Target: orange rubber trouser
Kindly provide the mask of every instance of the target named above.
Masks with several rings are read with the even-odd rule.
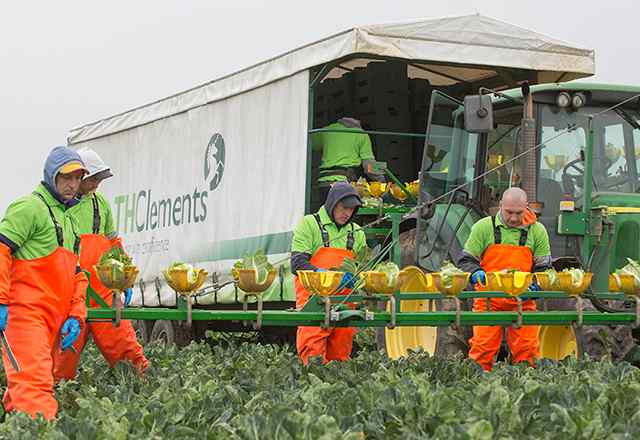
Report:
[[[20,373],[15,371],[5,352],[2,357],[7,378],[7,387],[3,400],[5,411],[17,411],[27,413],[34,417],[40,412],[47,420],[55,417],[58,405],[54,397],[53,359],[54,354],[60,351],[59,334],[61,325],[69,316],[76,317],[82,325],[86,316],[86,308],[84,300],[87,284],[87,280],[83,272],[75,274],[78,259],[72,252],[60,247],[48,256],[33,260],[14,260],[12,266],[8,321],[5,333],[20,368]]]
[[[530,272],[533,266],[533,255],[531,249],[525,246],[502,244],[492,244],[485,250],[481,262],[481,267],[487,272],[493,272],[508,269],[513,269]],[[485,371],[491,371],[502,341],[503,331],[502,326],[473,326],[473,336],[469,341],[470,346],[469,357],[479,363]],[[512,355],[512,362],[517,363],[525,361],[535,366],[535,359],[540,357],[539,349],[538,326],[523,326],[519,328],[510,327],[506,328],[506,340]],[[490,303],[490,311],[517,311],[517,303],[516,299],[498,298],[486,299],[482,298],[474,300],[473,311],[479,312],[487,311],[487,303]],[[536,306],[534,300],[523,301],[523,311],[536,311]],[[475,290],[485,290],[482,286],[478,285]]]
[[[500,348],[503,335],[503,326],[473,326],[473,336],[470,340],[470,346],[469,357],[475,360],[487,371],[491,371],[496,356]],[[511,352],[513,363],[527,362],[534,366],[534,360],[539,357],[538,326],[524,326],[517,328],[510,326],[505,329],[507,343]],[[490,302],[491,311],[517,311],[517,303],[515,299],[493,298],[489,300],[483,298],[474,300],[473,312],[483,312],[487,310],[487,302]],[[535,301],[526,299],[523,303],[523,311],[536,311]]]
[[[344,361],[350,358],[355,328],[332,328],[324,329],[320,327],[298,326],[296,340],[297,351],[302,361],[306,366],[309,357],[322,356],[324,364],[333,360]],[[354,256],[350,250],[327,247],[321,247],[311,259],[310,263],[316,267],[328,269],[332,267],[339,267],[345,258]],[[308,300],[311,295],[296,278],[295,282],[296,292],[296,307],[300,310]]]
[[[83,325],[81,333],[75,346],[76,352],[69,350],[63,352],[59,351],[54,353],[54,376],[56,381],[63,379],[73,379],[76,375],[81,353],[91,335],[97,346],[111,368],[121,361],[127,361],[131,363],[142,373],[148,366],[148,362],[138,341],[131,321],[123,320],[118,328],[109,322],[87,323]],[[80,266],[85,270],[89,271],[91,276],[91,286],[110,307],[112,303],[112,292],[100,282],[93,267],[103,253],[115,245],[119,245],[119,240],[114,241],[108,239],[102,235],[92,234],[82,234],[81,239],[81,247]],[[97,303],[92,299],[90,303],[91,307],[98,307]]]

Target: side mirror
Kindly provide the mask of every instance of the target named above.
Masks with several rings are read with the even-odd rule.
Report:
[[[489,95],[469,95],[464,98],[464,120],[466,132],[474,133],[489,133],[493,128],[493,112],[491,96]]]

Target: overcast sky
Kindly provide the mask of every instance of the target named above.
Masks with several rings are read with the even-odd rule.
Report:
[[[474,0],[422,1],[384,0],[263,1],[115,0],[104,2],[66,0],[57,2],[20,0],[0,3],[0,129],[3,157],[0,172],[0,213],[15,198],[30,192],[41,179],[44,158],[53,146],[66,143],[66,134],[72,127],[140,105],[207,81],[302,45],[354,26],[404,20],[480,13],[537,31],[596,51],[596,80],[615,83],[639,84],[640,63],[636,0],[610,0],[593,5],[579,0],[542,0],[532,1]]]

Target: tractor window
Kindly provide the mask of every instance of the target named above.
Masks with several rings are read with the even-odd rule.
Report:
[[[570,195],[577,199],[581,196],[583,185],[582,177],[583,173],[583,165],[581,157],[581,153],[586,143],[586,130],[582,127],[577,127],[574,131],[563,134],[556,127],[547,125],[543,122],[541,129],[541,141],[545,146],[541,148],[540,159],[540,170],[538,180],[538,199],[544,203],[545,207],[554,210],[553,216],[559,205],[560,200],[565,193]]]
[[[488,134],[487,141],[486,170],[491,172],[483,180],[481,199],[486,206],[493,207],[497,206],[502,193],[511,186],[519,184],[521,173],[521,160],[509,162],[519,152],[517,147],[520,130],[520,120],[522,116],[522,107],[518,106],[496,111],[494,115],[498,127]]]
[[[622,123],[606,125],[604,128],[604,151],[607,162],[607,175],[601,177],[606,180],[606,176],[611,174],[616,175],[622,175],[627,173],[626,165],[624,131]]]
[[[640,188],[640,183],[638,179],[637,144],[635,140],[640,127],[638,123],[638,115],[636,111],[619,108],[615,111],[611,111],[595,119],[596,139],[594,160],[598,152],[602,160],[594,161],[594,183],[596,191],[611,191],[628,193],[637,192]]]
[[[555,191],[570,197],[579,202],[582,196],[584,165],[581,154],[586,144],[588,115],[598,115],[594,120],[593,173],[593,192],[607,191],[632,192],[639,190],[637,156],[636,152],[639,129],[633,127],[631,123],[637,126],[638,114],[623,109],[618,113],[614,111],[603,113],[604,108],[596,107],[585,107],[577,111],[569,111],[552,106],[541,106],[541,140],[544,144],[541,154],[538,197],[547,205],[545,198],[551,197],[550,187],[560,185]],[[561,134],[570,125],[575,125],[575,129],[567,133]],[[556,196],[551,204],[557,205]],[[631,162],[626,157],[635,157]]]
[[[475,167],[477,148],[479,137],[464,130],[464,112],[460,102],[441,93],[433,92],[431,105],[432,109],[427,131],[427,137],[422,160],[423,188],[433,197],[439,196],[462,184],[471,182],[475,174]],[[472,192],[472,184],[464,189],[470,193]]]

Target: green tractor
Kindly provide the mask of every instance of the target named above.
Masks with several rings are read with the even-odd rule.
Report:
[[[607,292],[609,273],[627,264],[627,258],[638,259],[640,251],[640,87],[620,86],[574,82],[528,86],[499,93],[487,90],[481,95],[467,96],[463,102],[439,92],[432,94],[420,179],[419,206],[425,207],[415,214],[415,228],[401,233],[402,265],[417,265],[427,271],[437,271],[446,260],[456,261],[474,223],[483,216],[496,214],[501,193],[510,186],[521,186],[529,195],[532,207],[549,232],[555,268],[579,267],[594,273],[592,292]],[[609,354],[615,359],[623,358],[634,344],[630,326],[540,326],[541,355],[546,358],[561,359],[569,355],[600,357]],[[444,355],[467,351],[471,327],[409,327],[379,330],[378,343],[395,359],[411,349],[423,348],[431,354]],[[443,310],[448,305],[442,301],[403,301],[403,311]],[[576,309],[570,300],[549,300],[538,304],[539,310]],[[590,306],[602,312],[620,310],[629,304],[592,300]]]

